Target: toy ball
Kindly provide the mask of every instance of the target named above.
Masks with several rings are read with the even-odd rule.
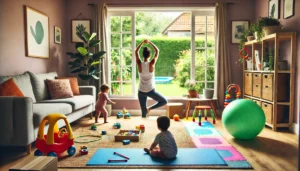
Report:
[[[177,114],[176,113],[173,117],[174,121],[179,121],[179,115]]]
[[[234,101],[227,105],[223,112],[222,117],[222,122],[227,131],[234,137],[238,139],[252,139],[256,137],[262,130],[264,127],[266,120],[264,113],[261,107],[259,106],[254,102],[250,100],[243,99],[239,99]]]
[[[121,127],[121,125],[118,121],[117,123],[114,123],[113,128],[118,129],[122,128]]]
[[[91,128],[91,130],[97,130],[97,126],[96,125],[92,125]]]

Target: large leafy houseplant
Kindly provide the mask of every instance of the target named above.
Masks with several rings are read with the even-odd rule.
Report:
[[[276,32],[280,30],[281,29],[281,25],[279,20],[271,17],[260,17],[255,23],[251,25],[251,29],[255,32],[256,38],[259,41],[261,41],[262,36],[263,37],[267,27],[274,27],[275,25],[276,29],[274,31],[273,29],[267,34],[271,34],[272,32]]]
[[[100,60],[106,52],[104,51],[99,51],[95,53],[92,52],[95,47],[101,42],[95,38],[97,34],[95,33],[90,34],[86,32],[86,28],[82,25],[81,24],[76,27],[76,35],[84,42],[79,42],[75,44],[75,49],[76,47],[77,52],[73,53],[74,52],[67,52],[67,53],[73,61],[69,62],[68,65],[70,65],[71,73],[78,73],[78,77],[82,79],[82,80],[99,79],[99,72],[100,72],[97,66],[100,64]]]

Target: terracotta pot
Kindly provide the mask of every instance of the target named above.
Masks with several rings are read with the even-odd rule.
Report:
[[[198,97],[198,93],[197,90],[189,90],[189,97],[192,98],[197,98]]]
[[[251,41],[255,39],[255,37],[253,36],[247,36],[247,41]]]
[[[269,35],[274,33],[282,31],[281,30],[281,26],[265,26],[263,29],[265,35]]]

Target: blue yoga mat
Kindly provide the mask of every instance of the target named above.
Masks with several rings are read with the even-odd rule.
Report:
[[[178,149],[177,158],[170,160],[166,160],[155,158],[153,158],[149,155],[144,152],[143,149],[134,149],[128,148],[124,149],[120,148],[100,148],[96,152],[88,162],[86,166],[116,166],[116,165],[120,166],[125,165],[123,166],[129,165],[134,166],[149,165],[154,166],[152,165],[163,166],[191,166],[210,165],[227,166],[226,163],[216,151],[215,149],[197,148],[182,148]],[[125,159],[117,155],[114,155],[114,151],[130,158],[127,162],[120,162],[108,163],[108,159],[116,160],[120,160]]]

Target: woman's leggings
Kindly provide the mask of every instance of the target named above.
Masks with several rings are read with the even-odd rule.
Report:
[[[151,106],[150,109],[151,110],[157,108],[158,108],[167,104],[167,101],[165,97],[164,97],[159,93],[154,90],[156,89],[154,89],[149,92],[145,93],[145,92],[138,91],[138,95],[139,101],[141,107],[142,113],[142,117],[146,117],[147,111],[147,97],[149,97],[156,101],[157,101],[157,103]]]

